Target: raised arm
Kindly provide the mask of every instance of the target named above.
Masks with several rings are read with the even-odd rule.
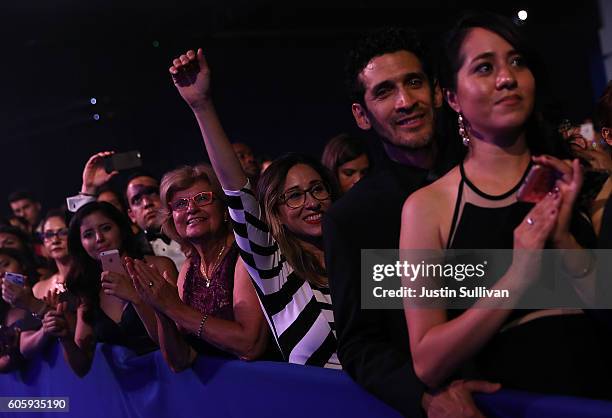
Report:
[[[209,158],[223,188],[227,190],[239,190],[246,184],[247,179],[220,122],[213,104],[210,89],[210,70],[201,49],[197,49],[197,53],[192,50],[173,60],[173,64],[169,70],[176,87],[181,96],[190,107],[198,122]]]

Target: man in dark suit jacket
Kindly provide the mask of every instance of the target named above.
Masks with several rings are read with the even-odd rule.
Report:
[[[442,95],[421,44],[414,33],[397,29],[384,29],[371,34],[349,56],[347,75],[353,101],[352,110],[358,126],[365,130],[373,129],[381,137],[386,156],[374,172],[359,182],[327,212],[324,221],[325,254],[339,344],[338,354],[343,367],[359,384],[406,416],[420,418],[425,410],[428,416],[481,416],[471,399],[471,391],[494,391],[497,387],[486,382],[455,382],[435,394],[429,394],[414,372],[404,312],[400,310],[361,310],[360,281],[361,249],[397,249],[399,244],[400,217],[404,201],[410,194],[430,181],[433,167],[442,153],[434,138],[436,111],[442,104]]]

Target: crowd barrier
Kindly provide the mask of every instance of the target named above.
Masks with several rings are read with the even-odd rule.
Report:
[[[210,418],[275,418],[329,418],[334,417],[401,418],[398,413],[364,391],[345,374],[339,371],[270,362],[248,362],[200,356],[192,368],[177,374],[169,370],[159,351],[138,357],[123,347],[98,344],[90,373],[82,379],[74,375],[64,361],[59,345],[51,345],[40,358],[30,362],[23,370],[0,376],[0,397],[69,397],[69,413],[20,411],[0,412],[0,417],[14,418],[21,417],[154,418],[158,417],[187,418],[205,417]],[[478,396],[479,407],[490,417],[507,418],[579,417],[584,418],[612,417],[612,402],[540,395],[508,390],[502,390],[495,394]]]

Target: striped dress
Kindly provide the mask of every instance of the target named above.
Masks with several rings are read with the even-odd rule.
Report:
[[[297,276],[282,254],[268,227],[263,220],[262,211],[248,183],[245,187],[239,191],[225,190],[236,239],[244,263],[254,282],[258,296],[275,339],[286,361],[292,363],[342,369],[336,354],[337,344],[331,298],[328,288],[320,288]]]

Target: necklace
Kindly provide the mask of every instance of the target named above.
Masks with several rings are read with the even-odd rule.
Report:
[[[53,286],[51,287],[56,289],[58,293],[62,293],[62,292],[66,291],[65,283],[62,279],[61,283],[58,279],[59,275],[55,275]]]
[[[220,259],[226,247],[225,242],[217,255],[215,262],[211,265],[210,274],[211,275],[212,275],[218,266],[219,264]],[[203,277],[206,281],[206,287],[209,288],[211,283],[211,279],[209,275],[206,270],[208,269],[201,263],[200,266],[200,271]]]

